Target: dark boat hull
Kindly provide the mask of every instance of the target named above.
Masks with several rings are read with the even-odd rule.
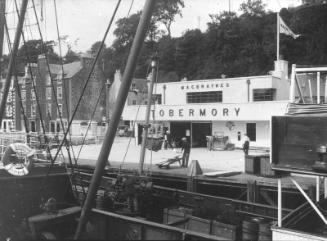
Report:
[[[56,200],[58,208],[73,205],[75,203],[70,180],[69,175],[66,171],[65,167],[60,167],[56,166],[52,168],[51,173],[46,177],[48,166],[44,166],[40,167],[34,167],[28,175],[22,176],[13,176],[9,174],[4,170],[0,170],[0,188],[1,192],[0,199],[0,239],[3,240],[8,237],[15,238],[19,238],[21,234],[24,237],[25,230],[28,234],[27,219],[30,217],[44,212],[43,207],[46,201],[53,197]]]

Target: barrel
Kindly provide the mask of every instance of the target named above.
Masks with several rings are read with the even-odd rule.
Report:
[[[97,191],[96,200],[96,208],[99,209],[104,210],[105,208],[105,191],[101,190],[99,190]]]
[[[258,223],[251,220],[243,220],[242,227],[242,240],[249,240],[254,241],[258,240],[258,227],[259,227]]]

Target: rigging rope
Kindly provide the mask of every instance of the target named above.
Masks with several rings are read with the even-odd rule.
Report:
[[[25,48],[25,53],[27,57],[28,65],[28,69],[30,73],[31,79],[32,84],[35,95],[35,97],[39,113],[41,124],[44,134],[45,135],[44,123],[43,120],[40,104],[37,94],[35,85],[34,80],[33,72],[32,70],[31,63],[29,55],[28,50],[29,49]],[[18,1],[14,0],[14,4],[16,9],[17,16],[18,18],[20,17],[18,7],[17,2]],[[26,44],[26,41],[24,31],[22,31],[22,39],[24,44]],[[48,153],[50,153],[50,149],[48,147],[47,149]],[[47,140],[45,137],[45,142],[47,142]]]
[[[127,154],[129,150],[130,145],[132,138],[132,136],[130,136],[129,139],[129,141],[126,148],[125,153],[122,160],[121,164],[119,168],[119,174],[121,170],[121,169],[124,165]],[[141,104],[140,102],[138,105],[138,106],[134,121],[133,122],[133,130],[135,130],[136,123],[138,116]],[[147,69],[146,72],[146,76],[148,76],[150,70],[151,64],[149,64]]]
[[[56,0],[53,0],[54,7],[55,11],[55,18],[57,34],[58,44],[60,61],[61,69],[61,80],[63,84],[65,74],[63,60],[62,52],[62,48],[60,36],[58,18],[57,9]],[[72,152],[74,163],[77,167],[78,164],[77,161],[79,157],[80,156],[76,157],[75,154],[73,147],[73,146],[68,144],[66,147],[67,153],[70,153],[70,147]],[[69,112],[67,96],[68,98],[67,89],[68,88],[63,88],[64,94],[65,105],[66,105],[67,120],[69,120]],[[86,192],[84,187],[82,184],[82,191],[84,196],[86,196]],[[71,135],[69,135],[69,143],[72,143]],[[75,167],[71,166],[71,169],[74,174],[74,168]],[[77,173],[80,174],[79,168],[78,170],[77,168]],[[42,2],[44,1],[42,0],[41,0]]]
[[[57,109],[61,126],[61,127],[63,130],[64,133],[65,131],[65,127],[62,118],[62,110],[60,110],[56,91],[53,83],[54,81],[52,76],[51,71],[49,60],[49,57],[47,51],[47,46],[43,43],[45,43],[43,37],[40,26],[34,2],[34,0],[32,0],[33,7],[36,20],[40,36],[42,44],[42,48],[44,48],[45,57],[46,63],[48,69],[50,80],[52,91]],[[68,152],[68,157],[70,165],[72,166],[72,162],[70,152],[68,148],[67,147],[67,142],[64,140],[66,143],[66,147]],[[61,148],[60,146],[60,151],[62,151]],[[56,156],[55,159],[56,161]],[[72,169],[73,171],[73,166]]]
[[[38,18],[35,7],[34,0],[32,0],[33,7],[36,20],[41,40],[42,45],[41,48],[44,52],[45,54],[46,63],[48,70],[51,84],[55,101],[61,124],[64,132],[64,125],[62,120],[61,113],[58,102],[56,93],[54,89],[53,80],[52,76],[51,75],[51,71],[48,59],[47,50],[44,46],[44,44],[43,37],[41,32],[39,23]],[[50,167],[53,165],[60,151],[62,154],[62,156],[64,156],[62,151],[61,146],[57,155],[54,159],[51,153],[50,146],[48,145],[48,141],[45,130],[44,122],[42,117],[42,113],[39,105],[38,103],[39,115],[44,137],[47,147],[48,154],[50,158],[51,164],[44,179],[43,183],[41,186],[41,190],[45,188],[45,184],[48,176]],[[34,80],[32,80],[33,90],[34,88],[36,98],[38,99],[38,98],[35,85]],[[69,163],[72,164],[70,153],[68,150]],[[75,190],[77,189],[76,184],[72,183],[75,188]],[[24,43],[26,43],[24,37]],[[17,7],[17,2],[16,4],[16,9]],[[22,35],[23,37],[23,33],[22,31]],[[72,166],[72,170],[73,172],[73,168]]]
[[[100,93],[97,99],[95,106],[94,106],[90,121],[89,123],[91,123],[93,119],[93,118],[95,115],[96,110],[101,98],[102,93],[103,95],[103,91],[105,88],[105,83],[103,83],[103,85],[100,91]],[[82,144],[79,150],[77,157],[77,159],[79,158],[81,151],[85,143],[86,137],[90,128],[89,129],[90,125],[91,124],[89,124],[86,130],[85,134],[83,138]]]
[[[61,79],[64,80],[64,67],[62,53],[62,48],[60,36],[59,29],[58,18],[56,1],[57,0],[53,0],[55,12],[56,27],[57,33],[58,45],[59,50],[60,62],[62,73]],[[62,88],[64,89],[64,96],[66,108],[67,118],[68,121],[69,119],[69,112],[67,96],[68,96],[66,88]],[[70,145],[66,146],[67,151],[70,151],[67,149],[71,147],[72,152],[75,164],[76,166],[77,164],[77,160],[72,146]],[[69,135],[69,140],[71,144],[71,135]]]
[[[62,146],[72,124],[72,122],[77,112],[77,110],[84,94],[91,77],[92,74],[98,60],[105,41],[117,12],[121,2],[121,0],[118,0],[117,4],[111,19],[105,33],[95,59],[92,64],[91,69],[86,80],[82,90],[82,92],[77,102],[77,104],[71,117],[69,122],[67,130],[64,134],[64,137],[62,141],[59,146],[60,150]],[[53,165],[53,162],[52,162],[48,170],[47,175],[48,176],[51,169]],[[58,149],[55,155],[55,159],[58,156],[59,152]]]
[[[44,123],[40,104],[36,89],[35,82],[36,78],[34,78],[31,66],[31,63],[29,55],[27,51],[27,49],[25,49],[28,63],[28,68],[30,73],[33,90],[35,94],[35,97],[39,113],[40,121],[44,137],[44,139],[46,146],[46,150],[49,156],[51,161],[51,165],[53,165],[55,160],[52,156],[51,153],[50,147],[48,144],[48,139],[46,135]],[[45,184],[47,179],[48,173],[47,174],[41,186],[41,190],[44,189],[45,189]],[[14,1],[16,8],[18,18],[19,18],[19,14],[18,7],[16,0],[14,0]],[[22,31],[22,35],[23,43],[26,44],[26,40],[25,38],[24,31]],[[76,185],[74,183],[74,185],[76,189]],[[51,77],[51,72],[50,75]]]

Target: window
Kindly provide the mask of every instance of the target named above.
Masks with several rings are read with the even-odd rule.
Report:
[[[26,90],[22,90],[21,93],[21,99],[23,102],[26,101]]]
[[[34,102],[31,106],[31,117],[35,117],[36,115],[36,106]]]
[[[246,133],[250,140],[251,141],[256,141],[256,123],[246,123]]]
[[[193,92],[187,93],[187,103],[209,103],[222,102],[222,91],[209,91],[207,92]]]
[[[152,97],[152,104],[156,104],[154,103],[158,104],[162,104],[162,95],[160,94],[154,94]]]
[[[136,100],[132,100],[132,105],[136,105]]]
[[[31,90],[31,98],[32,100],[36,100],[36,96],[34,88],[32,89]]]
[[[47,103],[46,108],[46,113],[51,119],[51,110],[52,106],[51,103]]]
[[[36,132],[36,123],[33,119],[31,122],[30,120],[30,128],[31,132]]]
[[[11,104],[7,105],[6,106],[6,116],[8,117],[12,117],[13,115],[13,108]]]
[[[62,115],[62,104],[58,104],[57,115],[60,116]],[[58,111],[59,108],[59,113]]]
[[[11,97],[13,96],[12,91],[9,91],[8,94],[7,99],[7,103],[10,102],[12,102],[13,98]]]
[[[273,101],[275,98],[276,89],[270,88],[268,89],[253,89],[253,101]]]
[[[46,98],[47,100],[51,100],[51,87],[47,87],[46,90]]]
[[[57,99],[62,99],[62,86],[58,86],[57,89]]]

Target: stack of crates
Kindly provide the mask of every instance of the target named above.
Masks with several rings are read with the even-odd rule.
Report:
[[[271,167],[269,154],[266,154],[262,155],[246,155],[245,160],[245,173],[263,176],[266,177],[271,177],[275,176],[275,172],[273,171]]]
[[[245,172],[249,174],[253,174],[258,175],[260,174],[260,156],[250,155],[246,155],[245,160]]]

